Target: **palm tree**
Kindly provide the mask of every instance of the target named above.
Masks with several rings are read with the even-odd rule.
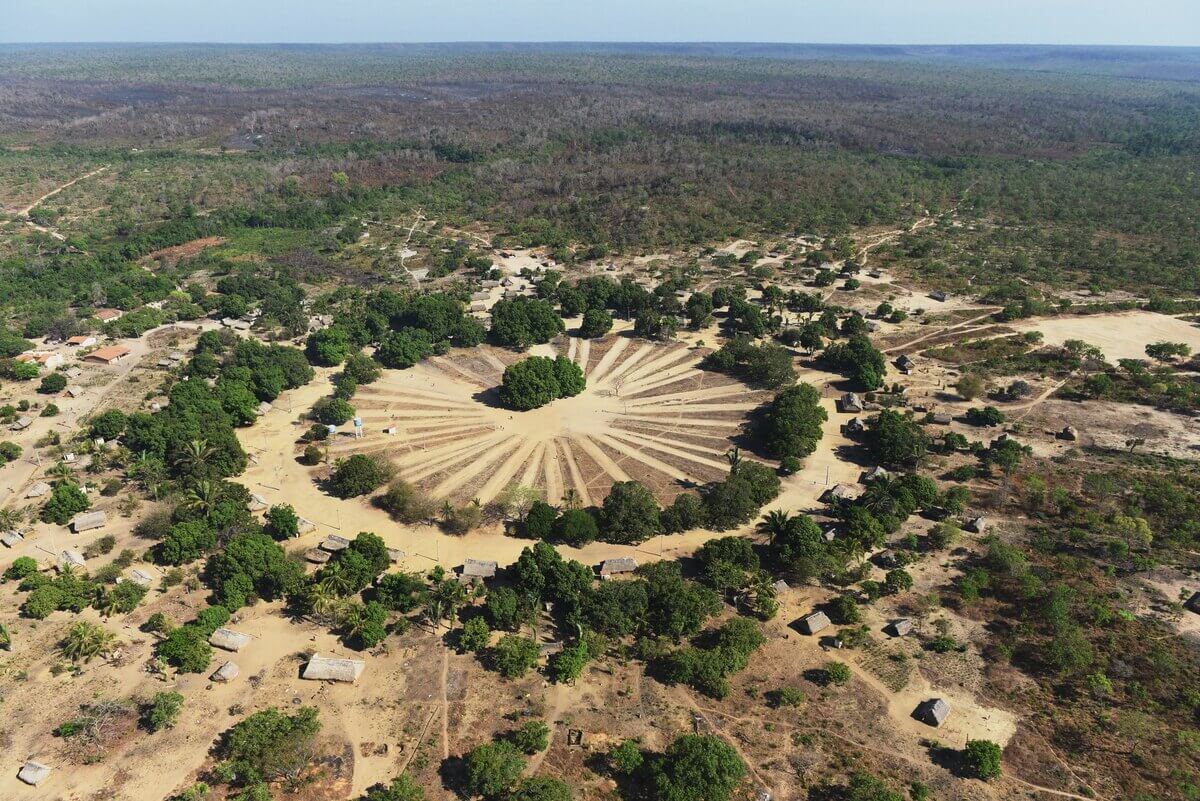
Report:
[[[740,453],[740,448],[735,446],[728,451],[725,455],[725,457],[730,466],[730,474],[736,474],[740,466],[742,459]]]
[[[221,491],[220,484],[207,480],[200,480],[185,493],[183,502],[187,508],[207,516],[215,507],[220,499]]]
[[[146,492],[150,494],[156,501],[159,497],[166,478],[164,465],[161,460],[145,453],[138,455],[129,470],[130,475],[138,481]]]
[[[87,662],[92,658],[112,650],[116,640],[116,635],[100,626],[86,621],[81,621],[71,626],[66,636],[60,644],[60,648],[64,655],[74,662],[82,661]]]
[[[46,476],[57,482],[69,482],[73,480],[74,476],[73,470],[70,465],[63,461],[59,461],[46,471]]]
[[[202,439],[195,439],[188,442],[181,453],[175,459],[175,465],[185,472],[190,473],[203,464],[213,455],[214,451],[208,445],[207,441]]]
[[[0,509],[0,530],[8,531],[17,529],[21,524],[25,516],[23,512],[15,509],[7,508],[5,509]]]
[[[581,507],[582,503],[580,495],[576,489],[572,487],[565,491],[561,499],[564,507],[569,510],[575,510]]]
[[[772,545],[791,528],[793,517],[790,513],[784,510],[775,509],[767,512],[756,526],[756,530],[767,537],[768,543]]]

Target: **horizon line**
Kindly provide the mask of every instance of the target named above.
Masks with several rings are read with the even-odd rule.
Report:
[[[942,48],[950,47],[1005,48],[1025,47],[1036,48],[1111,48],[1177,50],[1200,50],[1200,44],[1188,45],[1103,42],[908,42],[824,42],[729,40],[611,40],[566,39],[498,40],[483,39],[445,40],[356,40],[330,41],[204,40],[64,40],[60,41],[0,40],[0,46],[84,46],[89,45],[136,46],[190,45],[213,46],[319,46],[336,47],[359,46],[453,46],[476,45],[514,45],[523,46],[558,45],[725,46],[811,47]]]

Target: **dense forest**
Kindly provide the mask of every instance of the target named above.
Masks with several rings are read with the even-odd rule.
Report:
[[[154,248],[248,227],[280,231],[281,250],[313,245],[314,232],[369,214],[392,218],[418,209],[458,226],[482,222],[499,235],[492,244],[538,245],[630,253],[705,244],[735,236],[833,235],[955,211],[964,222],[959,243],[933,248],[916,241],[884,254],[910,262],[919,271],[968,281],[978,265],[1000,260],[1031,281],[1173,292],[1196,290],[1200,212],[1195,170],[1200,159],[1200,95],[1193,51],[942,49],[734,49],[713,53],[681,47],[452,47],[10,46],[0,52],[0,178],[6,206],[19,209],[55,183],[106,164],[117,184],[88,201],[93,212],[83,216],[50,202],[31,213],[37,223],[61,223],[67,246],[49,241],[6,245],[0,273],[25,303],[78,298]],[[138,275],[122,276],[139,300],[158,299]]]

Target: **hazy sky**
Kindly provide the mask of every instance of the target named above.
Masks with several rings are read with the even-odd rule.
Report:
[[[1034,43],[1200,45],[1200,0],[420,0],[0,0],[0,41],[418,42],[439,41],[714,41],[873,43]]]

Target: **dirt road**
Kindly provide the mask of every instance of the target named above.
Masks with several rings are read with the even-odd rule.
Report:
[[[100,167],[63,184],[38,198],[29,205],[17,211],[17,215],[23,218],[27,218],[31,215],[32,210],[45,201],[77,183],[81,181],[94,176],[107,170],[109,165],[104,165]]]

